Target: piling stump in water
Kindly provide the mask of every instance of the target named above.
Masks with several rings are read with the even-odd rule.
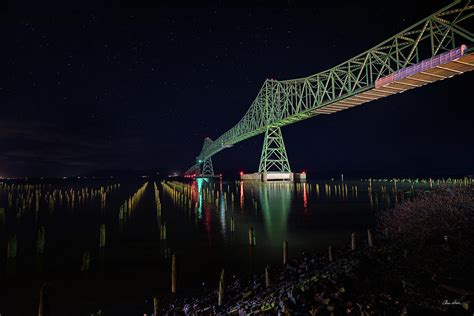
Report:
[[[332,248],[333,247],[329,246],[328,251],[328,259],[331,263],[333,261],[333,257]]]
[[[154,311],[153,315],[156,316],[158,316],[159,304],[159,302],[158,297],[154,297],[153,300]]]
[[[46,283],[42,285],[39,292],[39,297],[38,312],[38,316],[45,316],[46,314],[46,306],[45,297],[46,287]]]
[[[176,257],[174,253],[172,256],[171,279],[171,290],[172,294],[175,294],[177,289],[177,280],[176,275],[177,271],[176,262]]]
[[[123,206],[120,206],[119,213],[119,221],[123,221],[124,219],[124,210]]]
[[[224,286],[225,288],[224,279],[224,269],[222,269],[219,282],[218,291],[218,306],[222,306],[223,305],[224,297]]]
[[[163,223],[161,226],[160,235],[160,239],[162,240],[166,240],[167,236],[166,238],[167,232],[166,223]]]
[[[356,248],[356,235],[357,234],[353,233],[351,235],[351,249],[353,252]]]
[[[283,263],[285,266],[288,262],[288,243],[286,239],[283,243]]]
[[[265,268],[265,287],[267,287],[267,289],[270,285],[270,275],[269,268],[268,264]]]
[[[165,256],[164,254],[165,259],[167,259],[171,258],[171,249],[170,247],[166,247],[165,250]]]
[[[3,225],[5,224],[5,210],[4,208],[0,208],[0,224]]]
[[[37,254],[42,254],[44,253],[45,237],[45,230],[44,226],[42,226],[38,229],[37,246]]]
[[[83,259],[81,269],[82,272],[87,271],[89,270],[90,262],[90,254],[89,250],[85,250],[83,254]]]
[[[232,232],[236,231],[235,230],[235,224],[233,216],[231,217],[230,230]]]
[[[373,235],[370,229],[367,230],[368,238],[368,243],[369,247],[373,247]]]
[[[103,248],[104,247],[105,247],[106,240],[105,237],[105,224],[101,224],[100,227],[100,236],[99,247]]]
[[[7,247],[7,259],[15,259],[17,255],[17,240],[16,235],[14,235],[9,239]]]
[[[250,246],[254,246],[256,245],[256,241],[255,232],[253,227],[249,227],[248,235],[249,239],[249,244]]]

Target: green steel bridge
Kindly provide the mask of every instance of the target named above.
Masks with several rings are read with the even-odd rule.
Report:
[[[368,50],[332,68],[307,77],[280,81],[268,79],[264,82],[255,99],[239,122],[215,140],[206,138],[194,165],[186,171],[186,176],[214,176],[211,156],[221,151],[254,136],[265,133],[264,141],[258,173],[291,173],[290,167],[280,127],[319,115],[326,115],[454,76],[474,69],[474,37],[473,33],[474,5],[470,1],[456,1]]]

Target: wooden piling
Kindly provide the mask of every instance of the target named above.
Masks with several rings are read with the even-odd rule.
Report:
[[[158,316],[159,306],[159,301],[158,297],[154,297],[153,302],[154,310],[153,308],[154,312],[153,315],[156,316]]]
[[[270,285],[270,276],[269,267],[268,264],[265,268],[265,286],[267,289]]]
[[[87,250],[85,250],[83,254],[83,260],[81,268],[81,271],[87,271],[89,270],[90,262],[90,252]]]
[[[373,235],[370,229],[367,230],[368,238],[368,243],[369,247],[373,247]]]
[[[171,279],[171,290],[172,294],[175,294],[177,290],[177,275],[176,256],[174,253],[172,256]]]
[[[45,314],[45,299],[46,283],[44,283],[41,287],[39,293],[39,297],[38,312],[38,316],[44,316]]]
[[[7,259],[15,259],[17,254],[17,240],[16,235],[14,235],[9,239],[7,247]]]
[[[219,282],[218,293],[218,306],[222,306],[223,305],[224,297],[224,290],[225,286],[224,279],[224,269],[222,269]]]
[[[4,208],[0,208],[0,222],[3,226],[5,223],[5,210]]]
[[[45,230],[44,226],[42,226],[38,229],[37,240],[37,254],[42,254],[44,253],[45,237]]]
[[[351,235],[351,249],[353,252],[356,248],[356,234],[353,232]]]
[[[121,207],[120,205],[119,212],[119,221],[123,221],[124,219],[124,209],[123,204]]]
[[[167,236],[167,233],[166,222],[161,225],[160,238],[162,240],[166,240]]]
[[[230,231],[233,232],[235,231],[235,224],[233,216],[231,216]]]
[[[106,237],[105,234],[105,224],[101,224],[100,227],[100,234],[99,247],[101,248],[105,247],[106,240],[105,237]]]
[[[288,242],[286,239],[283,243],[283,263],[285,266],[288,262]]]
[[[328,251],[328,259],[331,263],[333,261],[333,257],[332,248],[333,247],[329,246]]]
[[[249,241],[249,246],[254,246],[256,245],[256,241],[255,232],[253,227],[249,227],[248,235]]]

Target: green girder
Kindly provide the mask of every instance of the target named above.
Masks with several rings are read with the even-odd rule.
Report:
[[[211,157],[209,157],[204,161],[201,173],[201,175],[206,176],[214,176],[214,171]]]
[[[260,163],[258,172],[269,172],[273,171],[280,172],[291,172],[290,165],[288,159],[284,142],[282,134],[280,127],[268,127],[265,133],[264,141],[262,150]]]
[[[472,50],[474,39],[472,31],[467,29],[467,23],[474,15],[474,6],[470,1],[456,1],[390,38],[368,50],[328,70],[303,78],[279,81],[266,79],[256,97],[246,113],[238,123],[214,141],[207,138],[199,155],[196,159],[196,164],[187,170],[187,174],[194,173],[199,170],[199,166],[207,159],[222,150],[242,141],[267,131],[268,127],[277,128],[318,115],[315,111],[336,102],[373,88],[376,80],[396,71],[455,48],[463,44],[468,46],[468,50]]]

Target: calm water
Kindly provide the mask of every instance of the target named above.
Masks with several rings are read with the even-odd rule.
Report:
[[[366,229],[374,226],[376,212],[401,200],[400,192],[395,195],[393,182],[373,182],[371,195],[368,191],[369,181],[309,181],[303,184],[275,183],[269,184],[199,179],[191,182],[139,180],[122,182],[110,179],[98,181],[80,180],[37,184],[0,183],[0,207],[5,215],[0,214],[0,315],[32,315],[37,309],[39,288],[46,280],[49,284],[48,297],[53,315],[88,315],[101,309],[104,313],[135,311],[152,313],[151,298],[156,295],[163,297],[170,292],[170,260],[167,253],[176,253],[179,265],[178,290],[181,294],[191,294],[203,287],[215,287],[221,269],[225,268],[227,277],[234,274],[247,275],[261,273],[267,264],[279,264],[282,259],[282,244],[285,239],[289,241],[290,257],[304,251],[349,244],[352,231],[365,236]],[[7,260],[7,242],[14,234],[17,239],[18,251],[16,259]],[[45,249],[43,255],[37,255],[37,233],[40,226],[45,227]],[[81,271],[84,251],[90,251],[90,269],[86,273]],[[103,249],[99,247],[99,226],[105,223],[106,245]],[[254,227],[256,235],[256,247],[248,247],[248,227]],[[409,189],[412,184],[398,182],[397,190]],[[161,228],[166,223],[166,240],[161,240]],[[230,230],[233,219],[235,231]],[[428,183],[414,185],[428,187]]]

